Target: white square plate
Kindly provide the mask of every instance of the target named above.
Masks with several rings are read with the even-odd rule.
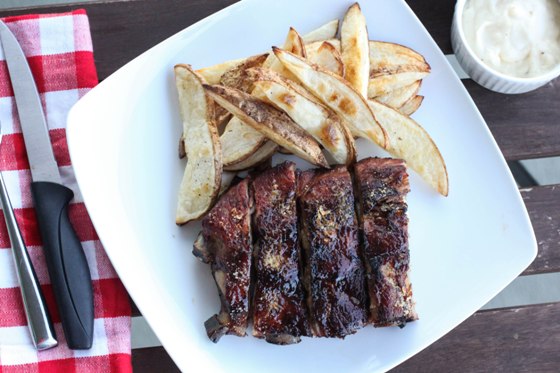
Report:
[[[401,43],[421,52],[432,66],[432,73],[424,82],[421,92],[426,98],[415,117],[431,134],[445,158],[449,173],[450,193],[448,198],[441,197],[426,186],[416,174],[412,173],[409,203],[412,282],[420,320],[401,329],[368,327],[343,340],[304,338],[300,344],[281,347],[253,338],[224,337],[217,345],[206,338],[203,322],[219,309],[219,299],[208,268],[191,255],[193,240],[200,228],[199,222],[178,228],[174,223],[176,196],[184,166],[177,158],[177,144],[181,128],[172,70],[173,64],[187,62],[198,68],[264,51],[274,44],[281,44],[290,25],[304,33],[334,18],[341,18],[352,1],[291,0],[273,1],[244,0],[205,19],[173,36],[140,56],[101,83],[74,106],[68,118],[68,139],[75,172],[90,215],[109,256],[127,289],[175,362],[185,371],[286,372],[294,371],[333,372],[366,372],[388,370],[426,347],[452,329],[487,302],[517,276],[535,258],[537,246],[529,219],[513,179],[499,150],[478,110],[431,37],[404,1],[367,0],[360,4],[368,22],[370,38]],[[384,154],[375,146],[359,142],[359,158]]]

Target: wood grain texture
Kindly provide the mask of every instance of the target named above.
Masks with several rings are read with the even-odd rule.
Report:
[[[557,372],[559,367],[560,325],[560,303],[478,312],[434,344],[391,371],[393,373],[432,372]]]
[[[465,86],[481,112],[506,159],[511,160],[518,160],[554,156],[560,155],[560,79],[556,80],[535,91],[519,95],[510,95],[495,93],[484,88],[471,80],[462,80]]]
[[[396,373],[407,372],[555,372],[558,366],[558,346],[560,346],[560,323],[552,320],[560,320],[560,303],[537,305],[518,308],[511,308],[478,312],[472,316],[437,342],[391,371]],[[178,372],[177,368],[162,347],[133,350],[132,356],[134,371],[138,373],[158,371],[159,373]]]
[[[160,373],[175,373],[180,371],[163,347],[150,348],[136,349],[132,351],[132,357],[133,373],[151,373],[155,372]],[[189,353],[189,351],[185,351],[185,353]]]
[[[523,275],[552,272],[560,272],[560,184],[558,185],[535,187],[521,190],[521,194],[528,210],[538,243],[538,254],[536,259],[527,269]]]
[[[102,80],[138,55],[181,30],[214,13],[236,2],[232,0],[129,0],[119,1],[83,3],[7,11],[0,12],[0,17],[30,13],[48,13],[63,12],[75,9],[86,9],[89,18],[96,64],[100,80]]]

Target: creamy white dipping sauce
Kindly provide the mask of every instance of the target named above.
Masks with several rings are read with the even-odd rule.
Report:
[[[483,63],[500,72],[513,77],[527,78],[541,75],[551,70],[560,63],[560,0],[467,0],[463,13],[462,23],[466,41],[470,47]]]

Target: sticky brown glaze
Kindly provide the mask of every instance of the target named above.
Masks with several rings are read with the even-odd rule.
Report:
[[[255,278],[253,304],[253,335],[276,344],[290,344],[300,342],[300,336],[310,336],[310,331],[306,313],[305,298],[300,277],[300,252],[297,234],[296,185],[295,164],[287,162],[265,171],[255,178],[252,184],[255,206],[253,229],[256,237],[254,252],[254,268]]]
[[[194,245],[193,254],[206,263],[210,263],[221,301],[221,309],[219,314],[213,316],[204,323],[209,338],[216,343],[225,333],[245,337],[248,320],[249,310],[249,293],[252,249],[251,220],[252,201],[249,194],[249,181],[245,178],[225,193],[202,221],[202,231]]]
[[[408,175],[404,161],[396,159],[367,158],[354,165],[357,193],[359,200],[360,226],[364,244],[363,254],[367,272],[367,279],[370,302],[370,321],[377,327],[396,325],[402,327],[408,322],[417,319],[412,296],[412,288],[408,277],[409,265],[408,226],[406,195],[409,191]]]
[[[313,334],[319,337],[344,337],[355,332],[367,323],[367,295],[365,287],[364,267],[359,255],[358,223],[355,215],[353,190],[351,177],[345,167],[339,167],[327,172],[313,171],[305,171],[299,176],[298,201],[300,213],[301,239],[305,255],[305,282],[307,293],[307,301]]]

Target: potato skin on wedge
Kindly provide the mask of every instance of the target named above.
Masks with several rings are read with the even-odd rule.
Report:
[[[223,164],[226,169],[228,169],[240,162],[242,162],[249,158],[265,144],[268,140],[258,131],[242,122],[239,118],[233,116],[226,127],[220,138],[223,150]]]
[[[230,60],[214,65],[196,70],[196,73],[203,77],[205,81],[209,84],[218,84],[223,74],[228,70],[244,62],[248,58],[239,58],[241,59]]]
[[[254,153],[244,160],[223,168],[227,171],[241,171],[249,169],[257,165],[261,164],[267,160],[278,150],[279,146],[274,142],[270,140],[267,140],[264,145],[254,152]]]
[[[219,194],[222,174],[221,147],[217,130],[214,121],[214,103],[205,92],[203,85],[203,79],[188,65],[181,64],[174,66],[175,78],[179,101],[180,112],[183,123],[184,140],[189,142],[184,148],[187,156],[187,162],[179,190],[176,214],[176,224],[181,225],[200,218],[213,206]]]
[[[397,157],[404,159],[411,168],[415,171],[433,188],[444,196],[448,195],[449,190],[447,168],[444,160],[438,148],[433,140],[430,136],[419,124],[409,117],[390,107],[373,100],[368,100],[368,103],[378,119],[387,131],[389,138],[389,142],[387,151]]]
[[[409,116],[416,112],[423,102],[424,96],[418,95],[413,97],[403,104],[398,110],[403,114]]]
[[[252,69],[256,76],[255,87],[253,95],[273,105],[288,114],[299,126],[305,130],[319,142],[331,156],[336,164],[349,164],[355,161],[354,141],[352,136],[348,136],[341,121],[336,114],[319,103],[314,99],[310,99],[304,88],[292,82],[269,70],[259,69]]]
[[[321,43],[319,47],[312,50],[308,50],[307,57],[309,61],[321,67],[326,70],[330,71],[341,77],[344,76],[345,70],[345,66],[340,53],[331,43],[326,41]]]
[[[399,68],[402,70],[405,65],[409,71],[425,72],[429,73],[431,69],[429,65],[421,54],[409,48],[399,44],[389,42],[375,41],[369,41],[370,77],[384,74],[393,73]]]
[[[263,154],[268,154],[274,147],[270,144],[266,137],[252,127],[244,123],[239,119],[232,118],[226,125],[221,138],[224,155],[224,167],[233,170],[245,169],[259,163]],[[252,85],[251,78],[244,72],[249,68],[259,66],[274,69],[281,74],[290,75],[289,71],[287,71],[272,53],[269,53],[265,59],[261,60],[262,57],[258,56],[251,57],[233,67],[232,72],[226,73],[222,76],[220,84],[239,89],[243,91],[248,92]],[[305,56],[305,47],[301,38],[295,29],[290,28],[284,46],[299,55]],[[259,150],[266,145],[268,146],[262,151]],[[222,109],[221,105],[218,110]]]
[[[381,96],[375,97],[375,101],[376,100],[384,104],[393,108],[398,109],[417,94],[420,88],[422,80],[418,80],[410,85],[391,91],[386,94]]]
[[[339,20],[335,19],[324,24],[302,36],[304,43],[310,43],[316,41],[334,38],[337,33],[339,24]]]
[[[375,118],[375,117],[368,105],[366,99],[346,81],[338,76],[286,51],[273,47],[273,50],[278,59],[289,69],[308,90],[342,118],[354,136],[364,137],[384,148],[388,145],[385,131]]]
[[[225,108],[240,119],[245,123],[251,126],[279,145],[286,148],[296,155],[315,165],[326,168],[330,168],[316,141],[300,127],[286,114],[265,102],[246,93],[235,89],[216,85],[204,85],[204,88],[214,101]]]

